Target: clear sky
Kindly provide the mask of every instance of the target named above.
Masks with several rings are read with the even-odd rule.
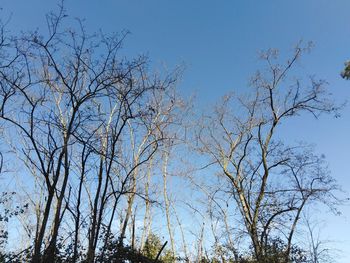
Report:
[[[299,40],[312,41],[316,44],[313,52],[305,57],[300,65],[303,71],[327,80],[331,91],[338,100],[350,100],[350,82],[339,78],[344,61],[350,59],[350,0],[254,0],[199,1],[179,0],[105,0],[101,1],[83,0],[66,0],[66,6],[69,15],[85,18],[85,24],[90,32],[101,29],[105,32],[128,30],[132,33],[125,42],[125,48],[129,54],[148,54],[154,63],[159,65],[164,64],[171,68],[178,64],[185,63],[186,69],[180,88],[185,95],[196,92],[199,105],[213,103],[226,92],[234,90],[244,90],[250,76],[257,68],[257,52],[272,47],[288,52]],[[282,131],[292,140],[302,140],[315,143],[317,152],[325,154],[333,174],[345,191],[350,190],[350,177],[347,165],[350,161],[350,105],[343,110],[341,118],[322,117],[317,122],[309,118],[298,119]],[[13,15],[8,27],[13,31],[45,27],[44,14],[55,7],[57,1],[37,0],[1,0],[0,5],[3,9],[0,13],[3,19]],[[323,231],[326,238],[338,241],[332,245],[344,251],[338,262],[350,263],[350,223],[350,207],[342,208],[343,215],[339,217],[327,216],[327,223]]]

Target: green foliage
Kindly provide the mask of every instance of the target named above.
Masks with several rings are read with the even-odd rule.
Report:
[[[264,246],[261,258],[257,260],[252,246],[247,253],[239,252],[235,251],[236,256],[234,257],[230,256],[224,248],[220,246],[216,245],[217,249],[215,256],[210,256],[204,257],[199,261],[202,263],[217,263],[221,262],[228,263],[300,263],[313,262],[309,260],[305,251],[299,247],[295,245],[291,246],[290,250],[289,257],[287,257],[287,245],[282,239],[278,238],[274,238]]]
[[[142,252],[146,257],[154,259],[156,258],[163,245],[159,237],[155,234],[151,233],[146,240],[144,248]],[[171,263],[176,261],[174,256],[171,251],[165,248],[161,253],[160,260],[165,263]]]
[[[287,245],[281,239],[277,238],[274,238],[270,243],[266,245],[264,255],[263,262],[270,263],[279,263],[283,262],[288,263],[300,263],[307,262],[305,252],[299,247],[295,246],[295,245],[291,247],[290,252],[289,258],[286,259],[286,257]]]
[[[342,70],[341,76],[345,79],[349,80],[350,78],[350,61],[346,61],[348,62],[345,62],[345,66],[343,72]]]

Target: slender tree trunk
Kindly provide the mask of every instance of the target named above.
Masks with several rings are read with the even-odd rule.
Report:
[[[149,190],[151,179],[151,174],[153,166],[153,158],[151,158],[149,164],[147,174],[147,180],[145,184],[145,213],[143,223],[143,229],[141,239],[140,250],[142,251],[144,246],[145,240],[149,234],[149,230],[151,223],[151,210],[150,212],[151,206],[150,201]]]
[[[79,184],[77,202],[76,206],[75,225],[74,243],[73,246],[73,263],[77,262],[78,256],[78,246],[79,238],[80,220],[81,213],[80,209],[82,193],[82,188],[85,176],[85,169],[86,163],[88,156],[88,154],[84,156],[86,148],[85,144],[84,146],[82,156],[81,172]]]
[[[48,220],[50,214],[51,206],[54,195],[54,191],[53,187],[49,189],[48,194],[47,201],[46,203],[44,212],[42,222],[40,225],[38,234],[36,238],[35,237],[34,251],[32,259],[32,262],[35,263],[41,262],[41,249],[45,233]],[[38,224],[39,226],[39,221]]]
[[[62,217],[61,212],[64,197],[67,186],[69,174],[69,166],[68,153],[67,146],[64,151],[65,152],[64,157],[64,176],[63,181],[60,192],[57,202],[55,214],[54,223],[52,234],[52,238],[48,247],[46,255],[47,259],[51,260],[55,260],[56,248],[57,244],[58,232]]]
[[[164,152],[163,157],[164,158],[163,163],[163,194],[165,203],[165,207],[167,224],[167,228],[168,230],[171,247],[172,255],[175,256],[175,247],[173,235],[171,226],[170,211],[169,207],[170,208],[168,195],[167,190],[167,178],[168,172],[167,172],[169,156],[169,152]]]
[[[126,213],[122,227],[121,231],[120,238],[122,241],[125,237],[125,235],[129,220],[132,214],[132,209],[134,202],[135,195],[136,189],[137,169],[135,169],[135,170],[133,173],[132,182],[131,193],[128,194],[128,198],[127,205]]]
[[[99,198],[102,185],[103,165],[103,161],[104,159],[101,155],[100,159],[98,177],[98,184],[97,189],[94,200],[91,223],[89,231],[89,238],[87,256],[86,262],[88,263],[92,263],[94,259],[95,253],[94,242],[95,238],[97,221],[98,207]]]

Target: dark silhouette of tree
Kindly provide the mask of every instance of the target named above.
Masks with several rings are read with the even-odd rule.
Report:
[[[48,34],[42,35],[36,31],[9,39],[5,46],[4,38],[0,43],[1,47],[6,47],[8,53],[1,53],[4,59],[0,68],[0,119],[8,130],[19,135],[10,144],[27,169],[26,175],[31,174],[36,182],[35,189],[42,194],[37,201],[36,214],[37,223],[34,236],[32,262],[54,262],[68,238],[72,244],[66,248],[72,253],[72,262],[80,261],[85,257],[85,262],[94,262],[97,249],[101,248],[104,255],[107,239],[102,236],[102,227],[106,227],[106,238],[110,234],[112,223],[115,222],[119,205],[123,203],[122,198],[131,194],[142,196],[132,185],[133,176],[140,167],[148,162],[167,138],[161,129],[168,124],[167,112],[157,98],[161,97],[170,101],[169,92],[177,78],[177,73],[161,77],[148,72],[148,59],[142,56],[129,60],[118,55],[127,33],[107,35],[100,33],[90,35],[86,31],[82,23],[78,22],[78,28],[64,28],[63,23],[68,19],[63,6],[59,6],[59,12],[47,14]],[[136,159],[134,146],[139,143]]]

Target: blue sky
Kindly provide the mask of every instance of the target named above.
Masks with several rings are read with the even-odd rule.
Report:
[[[125,43],[125,52],[130,55],[147,54],[155,65],[167,65],[170,69],[179,64],[186,64],[186,69],[180,87],[183,94],[196,93],[197,102],[200,106],[213,103],[226,92],[239,90],[244,91],[250,75],[258,68],[257,52],[271,47],[281,49],[282,53],[287,52],[300,40],[315,42],[314,51],[305,57],[300,65],[301,71],[327,80],[331,91],[339,102],[350,98],[350,82],[339,78],[344,61],[350,59],[350,35],[349,20],[350,0],[295,0],[291,1],[279,0],[258,1],[246,0],[237,1],[153,0],[109,0],[99,1],[67,0],[66,5],[69,15],[86,19],[85,24],[90,32],[101,29],[105,32],[120,31],[125,29],[131,32]],[[343,110],[341,118],[322,117],[317,121],[310,118],[300,118],[282,129],[284,136],[291,140],[303,140],[316,144],[316,151],[326,155],[332,173],[344,190],[350,190],[350,177],[347,165],[350,160],[350,105]],[[1,0],[0,5],[3,9],[0,14],[4,18],[11,16],[9,27],[13,32],[34,28],[45,29],[44,14],[55,7],[57,1],[37,0]],[[341,241],[333,245],[343,251],[343,257],[339,262],[350,262],[350,256],[345,255],[350,252],[350,207],[342,207],[343,217],[326,216],[327,222],[323,231],[326,238]]]

